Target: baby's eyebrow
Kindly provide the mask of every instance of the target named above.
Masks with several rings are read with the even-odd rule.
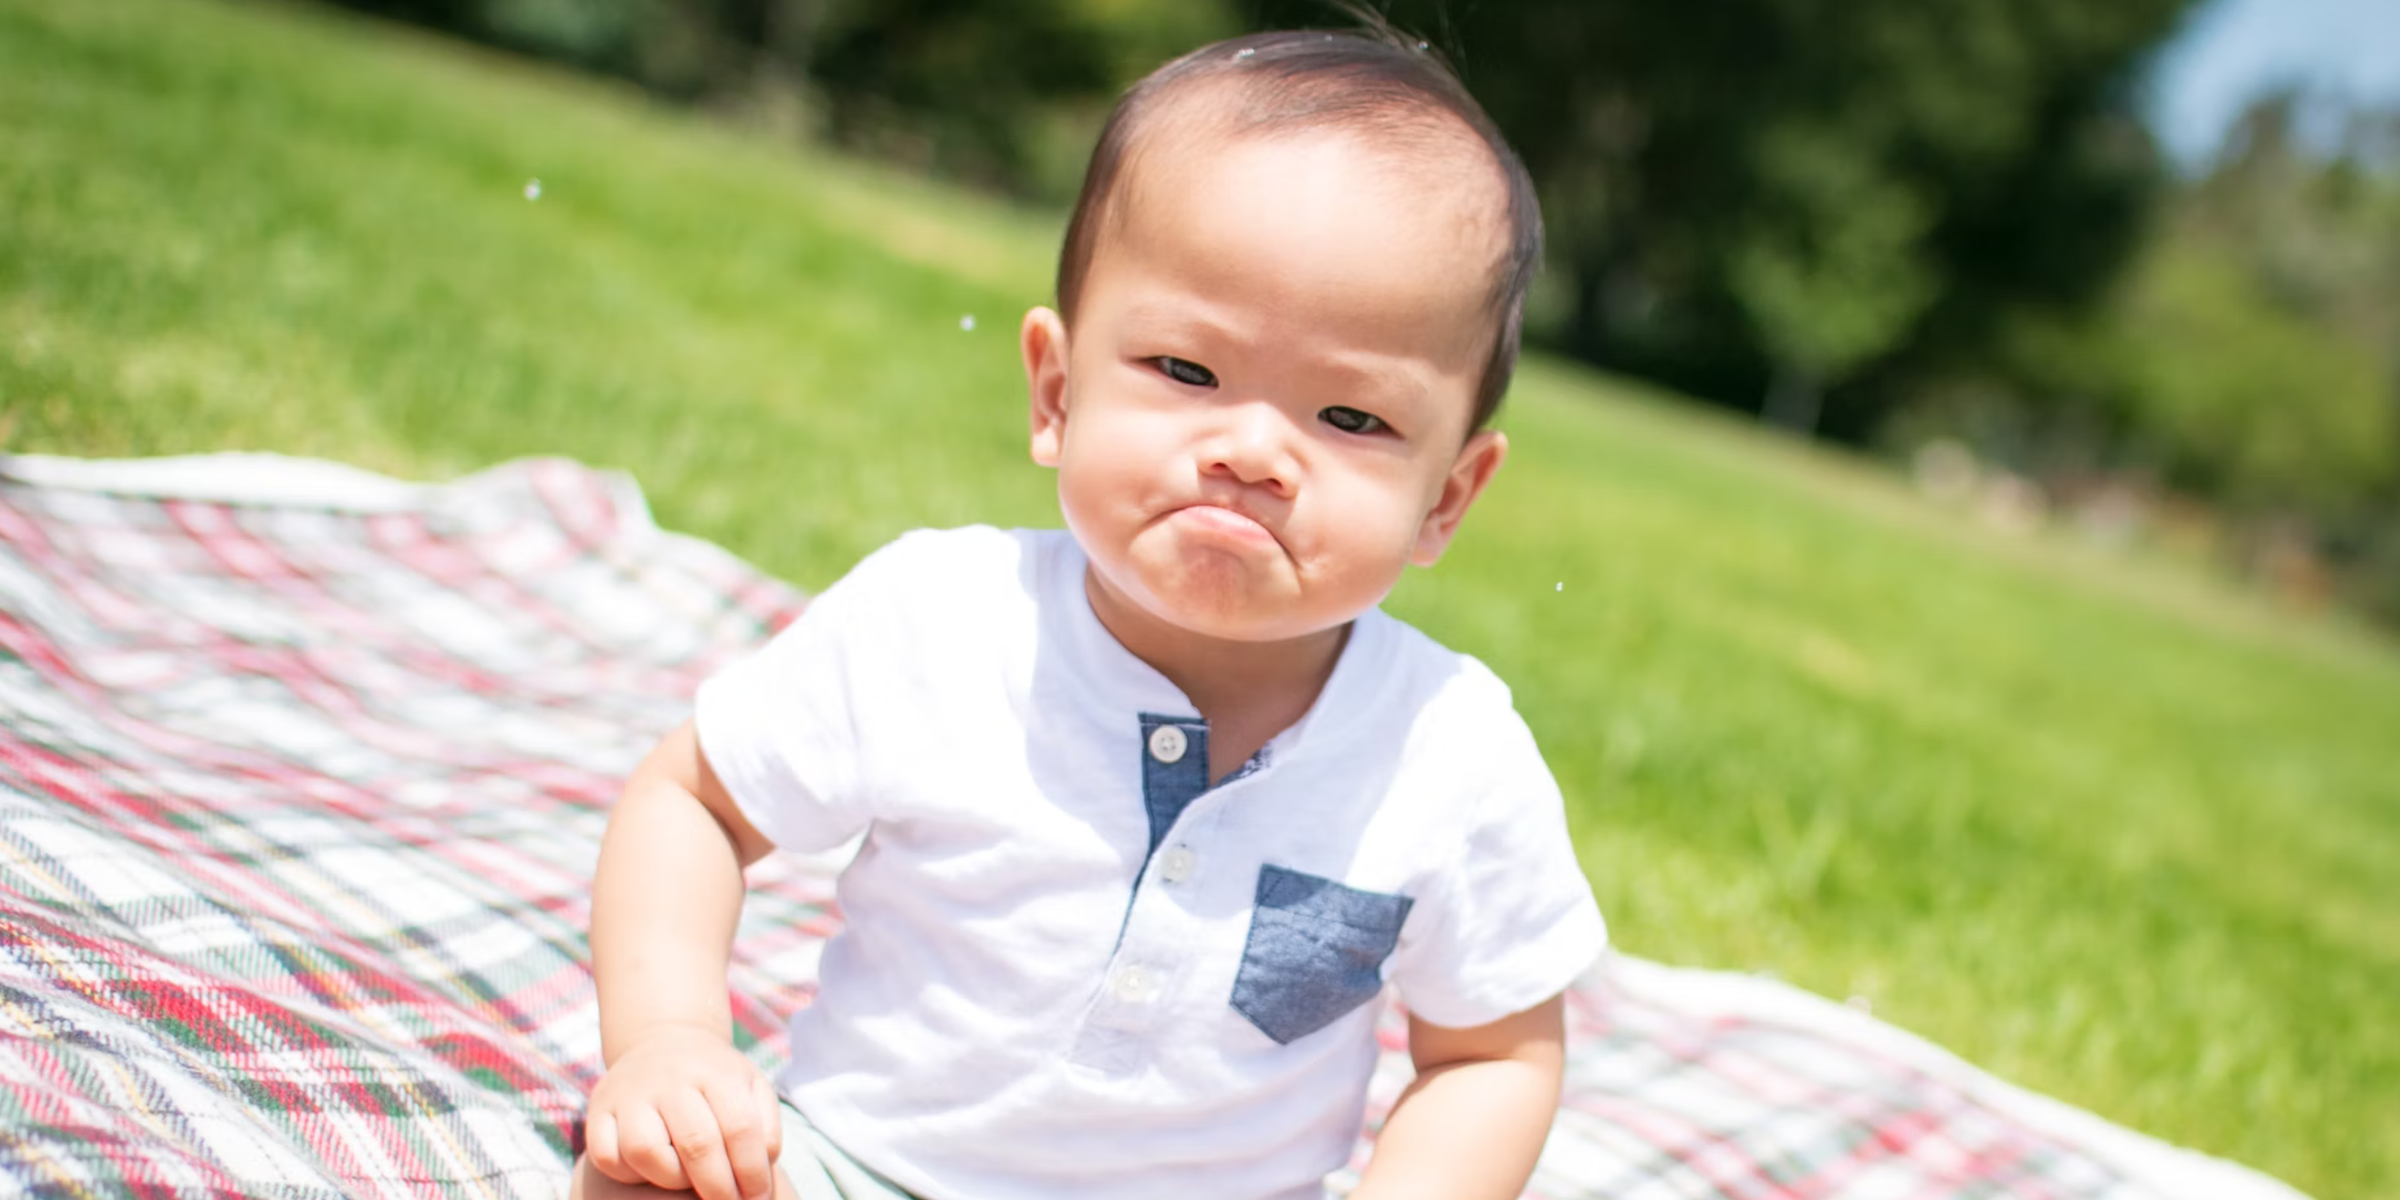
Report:
[[[1139,334],[1151,336],[1200,336],[1228,340],[1247,340],[1243,334],[1230,323],[1213,318],[1204,304],[1189,302],[1137,302],[1127,305],[1123,319],[1127,328]]]
[[[1357,380],[1355,401],[1385,418],[1395,415],[1416,415],[1416,411],[1427,403],[1433,391],[1421,374],[1401,365],[1382,367],[1352,367],[1334,367]]]

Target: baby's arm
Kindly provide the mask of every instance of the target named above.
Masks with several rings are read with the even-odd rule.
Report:
[[[589,1167],[620,1183],[695,1190],[707,1200],[759,1200],[772,1195],[781,1128],[776,1099],[764,1076],[733,1047],[726,984],[728,960],[745,888],[742,869],[773,847],[740,813],[702,754],[689,721],[666,736],[633,772],[609,821],[594,882],[591,943],[607,1074],[592,1094],[586,1114]]]
[[[1402,1200],[1419,1197],[1449,1200],[1515,1200],[1529,1179],[1556,1114],[1563,1076],[1563,1000],[1556,996],[1538,1006],[1485,1025],[1457,1030],[1410,1019],[1410,1049],[1418,1075],[1393,1108],[1353,1200]]]

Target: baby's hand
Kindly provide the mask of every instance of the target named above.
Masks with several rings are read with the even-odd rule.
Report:
[[[781,1123],[778,1102],[765,1076],[718,1033],[678,1026],[652,1033],[623,1054],[593,1091],[587,1109],[586,1149],[592,1167],[617,1182],[696,1192],[705,1200],[767,1200],[775,1194],[773,1162],[780,1154]]]

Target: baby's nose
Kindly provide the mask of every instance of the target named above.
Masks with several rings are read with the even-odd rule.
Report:
[[[1288,497],[1296,481],[1296,465],[1292,451],[1293,432],[1288,419],[1271,405],[1258,403],[1242,405],[1230,414],[1209,447],[1204,467],[1208,473],[1267,488],[1279,496]]]

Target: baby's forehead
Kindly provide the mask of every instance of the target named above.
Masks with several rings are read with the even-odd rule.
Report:
[[[1394,89],[1335,87],[1323,81],[1251,79],[1236,71],[1182,82],[1156,96],[1129,142],[1121,185],[1137,181],[1146,166],[1227,152],[1251,140],[1340,141],[1358,149],[1387,178],[1412,188],[1457,194],[1461,199],[1480,203],[1483,216],[1496,223],[1506,222],[1508,200],[1504,170],[1481,135],[1456,114]]]
[[[1193,81],[1160,99],[1129,143],[1110,196],[1103,201],[1107,217],[1095,252],[1104,252],[1111,235],[1180,206],[1145,203],[1189,185],[1223,160],[1268,143],[1320,150],[1319,161],[1342,164],[1341,185],[1362,206],[1390,203],[1416,210],[1488,261],[1489,270],[1476,286],[1495,283],[1510,250],[1510,199],[1504,170],[1478,133],[1452,114],[1425,105],[1384,98],[1379,104],[1338,96],[1312,104],[1285,96],[1261,96],[1238,80],[1221,78]]]

